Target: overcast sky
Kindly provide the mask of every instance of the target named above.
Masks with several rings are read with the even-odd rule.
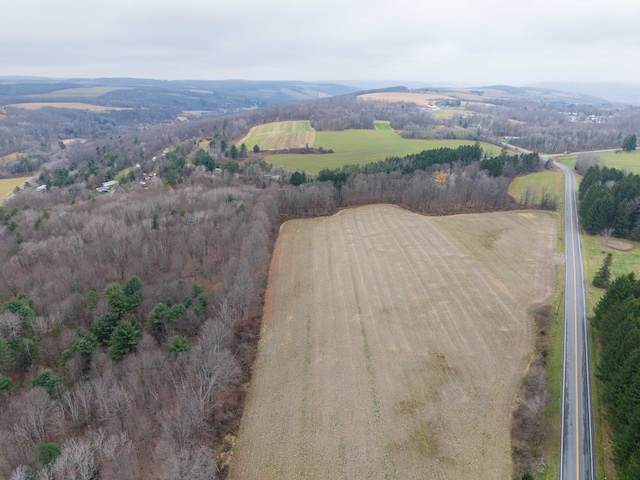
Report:
[[[0,75],[22,75],[58,77],[136,77],[166,79],[333,80],[398,80],[460,85],[523,84],[540,81],[640,82],[640,2],[625,0],[509,0],[365,0],[207,0],[0,0]]]

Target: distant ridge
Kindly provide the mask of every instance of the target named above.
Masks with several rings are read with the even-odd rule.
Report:
[[[540,82],[531,85],[536,87],[547,88],[569,92],[579,92],[584,94],[591,95],[610,101],[610,102],[640,105],[640,84],[632,83],[584,82],[586,83],[576,82]]]
[[[330,97],[356,92],[358,88],[327,82],[226,80],[166,80],[135,78],[79,78],[69,79],[36,77],[0,76],[0,106],[14,103],[55,101],[60,102],[69,102],[78,101],[79,95],[86,99],[87,93],[82,94],[81,89],[91,89],[94,94],[91,103],[125,108],[146,107],[152,105],[187,109],[226,112],[235,110]]]

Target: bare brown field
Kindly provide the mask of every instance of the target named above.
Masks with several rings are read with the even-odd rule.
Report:
[[[287,222],[281,227],[272,262],[259,349],[230,474],[233,480],[289,478],[394,479],[508,479],[511,473],[510,436],[510,413],[533,346],[532,307],[548,299],[555,287],[556,220],[552,214],[529,211],[426,218],[394,206],[380,205],[347,210],[332,217]]]
[[[128,108],[120,107],[112,107],[96,105],[79,102],[34,102],[32,103],[22,103],[6,105],[8,107],[20,108],[30,110],[34,110],[47,107],[59,108],[76,109],[100,112],[103,111],[124,110],[128,110]]]
[[[389,102],[400,102],[415,103],[420,106],[434,105],[437,100],[452,100],[454,97],[447,95],[435,93],[421,93],[399,92],[377,92],[379,93],[374,93],[359,95],[358,99],[363,100]]]

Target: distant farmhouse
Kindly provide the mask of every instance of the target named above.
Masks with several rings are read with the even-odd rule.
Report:
[[[116,185],[118,182],[114,180],[112,181],[103,182],[101,187],[96,188],[97,193],[106,193],[110,191],[112,187]]]

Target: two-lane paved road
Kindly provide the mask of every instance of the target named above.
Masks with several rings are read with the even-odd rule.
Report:
[[[593,443],[593,438],[590,375],[585,297],[585,288],[577,213],[575,179],[573,172],[562,164],[555,164],[563,170],[565,177],[565,254],[566,269],[565,290],[565,326],[562,401],[562,418],[560,480],[595,480],[595,461]]]

